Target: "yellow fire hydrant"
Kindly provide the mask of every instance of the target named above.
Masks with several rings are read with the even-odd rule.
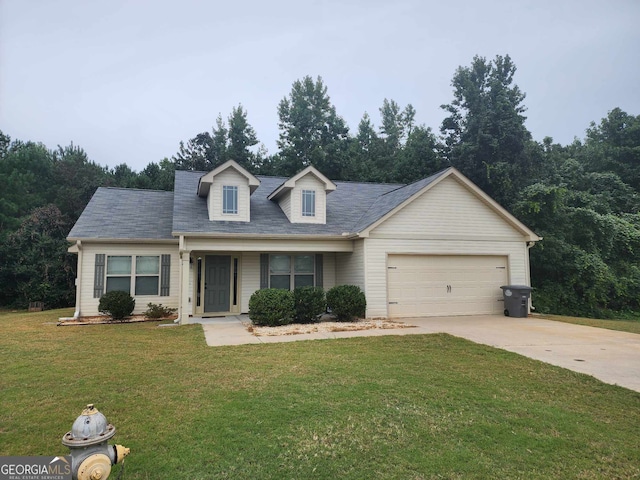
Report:
[[[119,445],[108,445],[107,441],[115,435],[116,431],[115,427],[107,422],[106,417],[95,408],[93,404],[89,404],[75,420],[70,431],[63,436],[62,443],[69,448],[72,459],[72,480],[107,480],[110,474],[112,465],[123,462],[125,456],[129,454],[130,449]]]

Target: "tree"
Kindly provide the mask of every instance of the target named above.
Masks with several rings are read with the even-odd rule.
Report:
[[[412,130],[403,149],[397,154],[391,174],[391,180],[395,182],[411,183],[426,177],[438,171],[443,169],[447,166],[437,153],[437,140],[431,129],[419,126]]]
[[[53,157],[50,151],[42,144],[31,142],[24,143],[20,141],[10,142],[9,137],[3,136],[3,152],[0,158],[0,177],[2,184],[0,191],[0,241],[8,233],[19,227],[22,218],[28,214],[34,208],[51,202],[56,186],[51,182],[53,167]]]
[[[232,159],[246,169],[252,172],[256,172],[260,166],[257,161],[258,156],[249,149],[259,143],[254,128],[247,122],[247,113],[240,104],[238,107],[234,107],[228,119],[228,147],[226,152],[227,158]]]
[[[30,301],[43,301],[47,307],[54,308],[73,305],[74,301],[75,256],[67,253],[68,243],[65,238],[68,231],[69,222],[55,205],[50,204],[45,206],[35,208],[31,214],[23,220],[18,230],[9,235],[5,250],[5,260],[0,266],[0,277],[3,281],[0,303],[4,305],[12,304],[17,307],[26,307]]]
[[[264,147],[260,148],[257,153],[251,152],[251,148],[259,143],[254,128],[248,123],[246,110],[241,105],[234,107],[228,118],[228,126],[219,114],[216,120],[216,126],[212,128],[212,133],[204,132],[197,135],[185,144],[180,142],[179,152],[172,157],[176,170],[210,171],[229,160],[234,160],[242,166],[252,172],[257,173],[264,158]]]
[[[137,188],[146,189],[150,189],[172,191],[174,186],[174,182],[175,164],[167,158],[165,158],[158,164],[151,162],[138,174],[137,184]]]
[[[441,130],[445,141],[443,152],[449,163],[456,167],[496,200],[508,206],[513,200],[515,192],[530,176],[531,167],[526,148],[532,137],[524,124],[525,120],[523,103],[525,95],[512,81],[517,68],[508,56],[498,56],[489,63],[484,57],[475,56],[470,67],[459,67],[453,78],[454,100],[449,104],[441,106],[449,115],[442,121]]]
[[[52,179],[55,186],[53,198],[53,202],[60,210],[62,214],[68,218],[72,224],[80,215],[98,187],[104,185],[108,182],[109,175],[106,169],[89,160],[84,150],[72,144],[64,148],[59,146],[57,150],[53,152],[53,175]]]
[[[614,108],[597,126],[593,121],[587,133],[583,160],[589,170],[600,172],[614,172],[628,184],[636,190],[640,190],[640,116],[630,115],[618,108]]]
[[[278,170],[281,175],[290,176],[309,165],[313,165],[330,178],[341,179],[346,165],[346,154],[348,146],[348,128],[333,106],[327,93],[327,88],[319,75],[315,81],[309,75],[294,82],[289,96],[282,99],[278,107],[280,135],[277,143],[280,149]]]

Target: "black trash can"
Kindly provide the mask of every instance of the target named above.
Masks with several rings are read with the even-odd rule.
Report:
[[[531,295],[532,287],[524,285],[507,285],[499,287],[503,290],[504,300],[504,315],[507,316],[521,318],[527,317],[528,313],[528,301]]]

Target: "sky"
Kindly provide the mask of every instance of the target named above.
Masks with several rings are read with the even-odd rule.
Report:
[[[385,98],[394,100],[402,107],[411,102],[416,111],[416,122],[437,131],[446,113],[439,107],[454,100],[451,82],[457,68],[469,66],[476,54],[489,59],[509,54],[517,67],[515,82],[526,95],[526,125],[537,141],[549,136],[562,145],[583,138],[591,121],[598,122],[617,106],[632,115],[640,115],[640,0],[493,0],[475,1],[385,0],[268,1],[128,0],[0,0],[0,129],[14,139],[41,142],[51,149],[72,143],[83,148],[93,162],[111,167],[125,162],[136,171],[177,153],[180,143],[212,129],[219,114],[226,119],[235,105],[242,104],[259,139],[271,154],[277,152],[279,102],[290,93],[293,82],[307,75],[322,77],[335,108],[354,134],[365,111],[379,127],[379,110]]]

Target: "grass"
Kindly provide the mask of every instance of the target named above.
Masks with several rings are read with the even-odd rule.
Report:
[[[157,323],[60,327],[50,324],[71,312],[0,313],[0,455],[51,455],[68,453],[60,441],[86,403],[94,403],[118,429],[114,441],[131,448],[125,475],[126,479],[318,479],[553,478],[606,479],[640,477],[640,393],[602,383],[590,377],[447,335],[421,335],[374,337],[216,348],[206,347],[200,325],[157,329]]]
[[[545,319],[595,327],[626,332],[640,334],[640,319],[596,319],[581,317],[576,317],[546,314],[542,314],[538,317]]]

